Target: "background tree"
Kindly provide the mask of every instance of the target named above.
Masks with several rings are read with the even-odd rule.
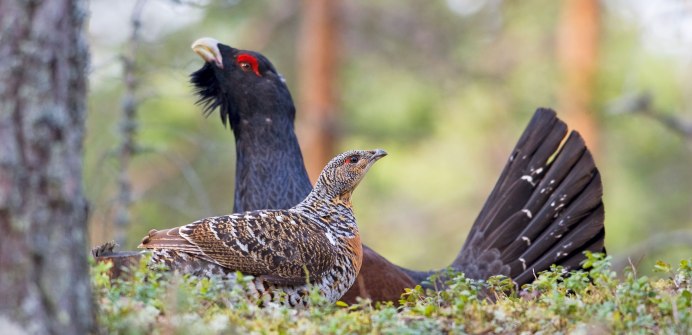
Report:
[[[82,148],[86,110],[88,47],[83,28],[88,13],[87,2],[80,0],[22,1],[0,0],[0,24],[3,28],[0,45],[0,144],[0,270],[0,317],[32,334],[88,334],[93,328],[92,302],[86,255],[87,203],[82,192]]]
[[[302,70],[299,73],[298,117],[300,122],[299,134],[301,139],[301,147],[310,180],[314,183],[325,165],[335,154],[338,124],[337,88],[338,58],[340,44],[339,23],[339,2],[334,0],[304,0],[301,4],[301,22],[297,61],[297,68]]]
[[[598,124],[594,110],[594,87],[598,63],[598,54],[600,31],[600,5],[598,0],[568,0],[562,2],[562,6],[558,29],[557,55],[562,75],[561,88],[559,94],[558,110],[564,113],[564,119],[572,127],[579,130],[589,147],[597,157],[599,153],[599,137]]]

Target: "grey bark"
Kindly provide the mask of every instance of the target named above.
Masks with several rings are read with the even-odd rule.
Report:
[[[0,159],[0,320],[31,334],[83,334],[95,331],[86,251],[87,205],[82,188],[82,147],[86,109],[88,46],[83,30],[88,12],[86,0],[36,0],[30,1],[0,0]]]

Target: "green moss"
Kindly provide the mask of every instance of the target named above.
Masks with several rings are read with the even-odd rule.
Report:
[[[432,279],[431,283],[445,289],[425,289],[420,286],[408,290],[402,295],[399,308],[391,304],[373,304],[366,299],[351,307],[343,303],[328,304],[316,294],[312,295],[313,308],[298,310],[277,306],[259,307],[259,303],[244,297],[242,288],[252,277],[240,276],[232,286],[218,278],[198,278],[147,271],[144,260],[130,275],[135,280],[110,282],[107,277],[108,265],[96,264],[92,265],[92,279],[99,308],[99,323],[104,332],[116,334],[203,334],[226,333],[289,334],[377,334],[510,333],[663,333],[689,333],[692,329],[692,260],[684,260],[676,267],[660,262],[654,267],[660,278],[640,276],[630,269],[620,278],[610,268],[610,258],[597,254],[588,254],[585,270],[565,276],[563,269],[557,266],[539,275],[535,281],[517,290],[509,279],[499,276],[483,281],[470,280],[462,274],[450,272]]]

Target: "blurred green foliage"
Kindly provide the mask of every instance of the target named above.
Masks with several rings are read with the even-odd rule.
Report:
[[[484,1],[474,10],[461,14],[450,9],[450,3],[465,1],[343,1],[342,8],[339,86],[341,150],[357,148],[385,148],[391,154],[374,168],[353,199],[364,242],[397,264],[422,269],[443,267],[452,260],[499,174],[509,152],[535,109],[540,106],[556,107],[561,80],[555,50],[560,1]],[[195,6],[181,2],[158,0],[147,3],[143,18],[143,39],[138,55],[141,100],[137,141],[141,149],[130,168],[135,194],[128,248],[133,248],[148,229],[181,225],[201,217],[229,213],[232,207],[235,153],[232,133],[221,125],[216,114],[204,120],[186,77],[203,64],[188,47],[197,37],[212,36],[227,44],[264,53],[286,77],[295,99],[298,74],[296,51],[300,14],[298,1],[218,1]],[[645,39],[646,25],[625,10],[625,1],[608,1],[602,6],[598,69],[593,110],[599,123],[601,139],[596,161],[604,178],[607,250],[618,258],[652,235],[689,228],[692,218],[692,154],[684,139],[650,119],[636,115],[611,113],[611,102],[625,95],[647,91],[654,97],[654,107],[672,116],[689,107],[692,86],[689,62],[685,57],[648,46]],[[92,22],[106,16],[122,16],[117,24],[92,35],[94,60],[86,145],[85,183],[92,210],[92,244],[111,239],[113,201],[116,197],[118,126],[123,85],[117,55],[123,51],[129,20],[129,9],[112,10],[97,1]],[[650,251],[642,262],[642,269],[652,269],[653,259],[672,261],[692,251],[689,246]],[[191,23],[170,26],[184,15]]]
[[[221,278],[198,278],[147,270],[144,257],[139,268],[131,271],[132,280],[110,282],[106,273],[109,266],[106,262],[92,265],[92,280],[99,310],[97,314],[101,331],[105,333],[130,334],[225,334],[229,333],[286,334],[475,334],[483,333],[504,334],[534,333],[607,334],[688,334],[692,329],[692,260],[682,260],[677,267],[659,261],[654,268],[665,278],[655,279],[638,275],[628,268],[621,281],[611,269],[609,259],[597,254],[588,254],[587,270],[573,273],[566,277],[560,267],[541,273],[535,282],[524,286],[518,291],[507,277],[496,276],[484,281],[471,280],[458,273],[449,273],[444,280],[444,288],[423,290],[420,285],[405,292],[396,308],[392,303],[372,305],[368,299],[350,306],[342,302],[330,305],[317,294],[311,295],[311,307],[307,309],[294,309],[271,304],[260,308],[258,301],[246,298],[242,287],[252,278],[240,276],[233,284]]]

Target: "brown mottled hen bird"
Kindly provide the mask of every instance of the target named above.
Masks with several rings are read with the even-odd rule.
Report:
[[[348,151],[337,156],[329,162],[322,172],[314,188],[302,202],[292,208],[283,210],[259,210],[203,219],[184,226],[158,231],[153,229],[142,241],[139,247],[153,250],[152,264],[163,263],[170,269],[201,276],[208,276],[216,274],[232,275],[237,271],[256,276],[247,290],[248,294],[264,300],[287,304],[291,306],[307,306],[308,282],[313,283],[327,300],[335,303],[351,287],[362,264],[362,248],[358,230],[351,206],[351,194],[373,164],[387,153],[382,150],[368,151]]]
[[[449,267],[463,272],[470,278],[483,279],[500,274],[509,276],[519,285],[532,281],[535,273],[548,269],[551,264],[564,265],[568,270],[579,268],[585,250],[596,252],[604,251],[604,214],[600,175],[589,152],[578,132],[571,132],[563,146],[561,143],[567,134],[567,126],[550,109],[538,109],[514,149],[496,185],[476,220],[463,247]],[[294,129],[295,108],[289,91],[283,79],[268,59],[257,52],[235,49],[208,37],[193,42],[193,50],[205,60],[204,66],[190,76],[207,115],[218,108],[224,125],[229,122],[235,136],[237,157],[234,211],[268,208],[287,208],[299,202],[311,189]],[[341,300],[351,303],[359,296],[379,301],[396,301],[406,288],[422,282],[435,271],[415,271],[396,266],[371,249],[363,245],[363,265],[355,284]],[[423,252],[426,246],[416,246]]]

